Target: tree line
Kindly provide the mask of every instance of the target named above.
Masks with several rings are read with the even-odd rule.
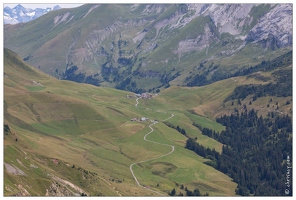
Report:
[[[210,160],[206,163],[231,177],[238,185],[236,190],[236,194],[246,196],[250,195],[259,196],[285,196],[287,167],[287,157],[292,157],[292,119],[287,115],[281,115],[274,113],[268,117],[263,119],[262,115],[259,117],[253,108],[251,111],[246,111],[240,114],[238,112],[229,116],[224,115],[216,120],[227,128],[219,133],[207,128],[202,128],[197,125],[202,130],[202,134],[209,136],[223,144],[222,153],[220,154],[213,149],[205,148],[193,139],[189,138],[186,143],[185,147]],[[293,195],[291,191],[289,195]]]
[[[75,65],[72,66],[66,69],[67,70],[63,73],[62,78],[63,80],[67,80],[74,81],[80,83],[86,83],[98,86],[100,86],[100,82],[99,81],[96,77],[99,75],[97,74],[86,76],[85,73],[75,73],[78,69],[79,68]]]
[[[260,97],[267,96],[272,96],[283,97],[292,96],[292,69],[288,69],[290,70],[279,70],[275,72],[271,73],[275,78],[276,83],[271,83],[264,85],[253,85],[255,84],[237,86],[235,89],[224,101],[225,102],[229,100],[239,99],[243,99],[250,95],[254,94],[252,99],[256,99]]]
[[[177,192],[177,191],[174,187],[171,192],[167,193],[171,196],[209,196],[209,193],[202,194],[198,188],[195,188],[193,191],[187,188],[187,186],[184,186],[182,183],[179,188],[181,190],[178,195]],[[179,186],[179,184],[176,185]],[[184,189],[184,193],[183,191]]]
[[[183,135],[187,136],[186,133],[185,129],[181,128],[179,125],[175,126],[168,122],[164,122],[164,124],[171,128],[175,129],[176,130],[182,134]]]
[[[266,60],[254,66],[248,67],[243,67],[240,69],[234,72],[226,72],[222,70],[217,66],[212,67],[213,63],[210,67],[208,67],[212,69],[207,70],[200,74],[193,75],[186,78],[186,86],[190,87],[197,86],[202,86],[210,84],[217,81],[233,77],[239,76],[243,76],[251,74],[255,72],[264,71],[271,71],[275,69],[284,67],[288,66],[292,64],[292,51],[290,51],[272,60]],[[199,69],[200,69],[204,68],[203,64],[201,62]],[[211,71],[213,72],[211,76],[210,78],[209,75]]]

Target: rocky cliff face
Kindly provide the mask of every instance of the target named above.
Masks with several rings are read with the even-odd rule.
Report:
[[[209,16],[217,28],[220,34],[224,33],[228,33],[232,35],[238,36],[238,38],[245,38],[246,42],[265,44],[269,41],[272,43],[274,42],[277,48],[287,47],[292,45],[292,4],[271,4],[267,5],[253,4],[231,4],[219,5],[215,4],[197,5],[189,5],[190,10],[194,10],[201,15]],[[262,13],[258,13],[260,8],[264,11]],[[269,45],[262,45],[265,47],[273,47]]]
[[[260,18],[259,22],[251,29],[247,36],[246,40],[247,42],[260,43],[265,48],[275,48],[292,47],[292,4],[281,4],[273,7],[270,11]]]
[[[212,20],[218,29],[221,35],[223,33],[228,33],[232,35],[238,35],[242,34],[243,30],[244,27],[249,26],[253,16],[250,16],[250,12],[253,7],[257,5],[253,4],[225,4],[223,5],[211,4],[204,7],[204,8],[200,10],[200,13],[205,16],[207,15],[211,17]]]
[[[45,18],[37,18],[38,24],[47,24],[43,31],[37,26],[24,24],[25,30],[11,36],[11,32],[17,32],[19,27],[7,26],[4,29],[5,36],[4,45],[27,58],[27,62],[56,77],[82,82],[88,82],[92,84],[110,86],[135,91],[141,89],[148,90],[154,90],[158,87],[167,86],[169,82],[178,79],[177,83],[183,82],[189,76],[188,72],[197,74],[204,73],[202,68],[195,69],[202,63],[213,63],[217,66],[221,65],[222,60],[227,59],[231,56],[237,60],[244,56],[248,66],[252,62],[259,62],[257,52],[262,52],[262,48],[268,51],[275,51],[279,49],[292,49],[292,4],[176,4],[172,5],[166,4],[134,4],[132,5],[87,5],[72,9],[64,9],[59,12],[53,12]],[[235,62],[226,63],[229,69],[240,69]],[[38,39],[31,38],[26,44],[22,38],[27,38],[34,33]],[[142,77],[150,78],[153,83],[148,86]],[[210,65],[202,65],[207,69]],[[260,55],[264,60],[264,54]],[[211,72],[205,75],[210,76]],[[241,61],[239,65],[244,65]],[[183,78],[178,78],[181,74]]]

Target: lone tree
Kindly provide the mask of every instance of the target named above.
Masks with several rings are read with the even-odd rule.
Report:
[[[174,188],[169,195],[171,196],[175,196],[176,192],[176,190]]]
[[[5,124],[4,125],[4,131],[5,133],[9,133],[10,132],[10,128],[9,125]]]
[[[193,193],[194,196],[201,196],[201,194],[199,190],[200,189],[195,189]]]

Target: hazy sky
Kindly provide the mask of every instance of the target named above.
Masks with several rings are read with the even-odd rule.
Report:
[[[77,7],[81,5],[84,5],[82,4],[61,3],[45,4],[41,3],[37,4],[31,3],[22,3],[12,4],[8,4],[4,3],[4,7],[8,6],[8,7],[12,8],[18,5],[19,4],[21,4],[23,7],[28,8],[33,8],[31,9],[40,8],[46,8],[51,7],[49,8],[56,6],[54,5],[59,5],[60,7],[65,8]]]
[[[48,3],[37,3],[41,1],[39,0],[21,0],[15,1],[19,3],[5,3],[8,2],[12,2],[15,0],[3,0],[4,2],[3,7],[9,6],[11,8],[15,7],[16,5],[20,4],[26,8],[33,8],[31,9],[38,8],[43,8],[52,7],[56,5],[58,5],[63,8],[67,8],[76,7],[83,5],[83,3],[82,4],[74,3],[69,3],[72,1],[59,0],[58,3],[46,4]],[[101,1],[95,0],[89,0],[85,2],[84,3],[149,3],[180,3],[185,2],[178,0],[135,0],[104,0],[99,0]],[[216,0],[213,2],[213,0],[185,0],[186,3],[230,3],[234,3],[233,0]],[[275,0],[262,0],[259,2],[263,3],[265,2],[274,3]],[[239,0],[234,1],[237,3],[247,3],[247,1]],[[257,0],[249,0],[248,3],[258,3]],[[291,1],[292,3],[292,0],[286,0],[287,2]],[[54,1],[52,2],[56,2],[58,1]]]

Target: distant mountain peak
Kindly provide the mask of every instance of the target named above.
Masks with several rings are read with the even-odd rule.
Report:
[[[16,8],[14,9],[19,8],[24,8],[25,9],[25,7],[24,7],[20,4],[19,4],[13,8]]]
[[[23,5],[19,4],[18,5],[11,9],[10,7],[6,6],[4,9],[4,24],[12,24],[23,23],[28,22],[41,16],[53,10],[57,10],[61,8],[61,7],[57,5],[51,8],[50,7],[46,8],[35,8],[37,9],[25,8]]]
[[[53,10],[57,10],[62,8],[58,5],[57,5],[53,7]]]

